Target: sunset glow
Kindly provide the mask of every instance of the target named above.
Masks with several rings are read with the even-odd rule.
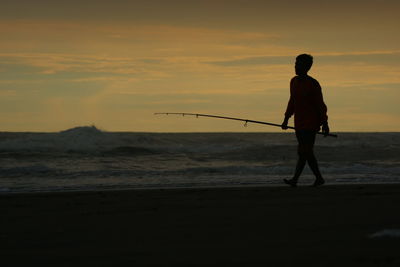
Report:
[[[153,116],[153,112],[189,112],[208,113],[281,123],[289,95],[289,81],[294,75],[294,59],[300,52],[314,55],[314,65],[309,74],[321,83],[332,131],[400,131],[400,41],[398,12],[400,8],[400,1],[300,1],[242,1],[64,1],[18,1],[5,1],[0,11],[0,127],[1,131],[57,131],[81,125],[94,125],[108,131],[153,131],[157,132],[228,131],[279,131],[279,129],[254,125],[244,129],[240,123],[209,119]]]

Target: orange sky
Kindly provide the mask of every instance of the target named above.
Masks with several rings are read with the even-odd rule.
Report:
[[[400,42],[398,13],[400,6],[399,1],[300,1],[228,1],[129,1],[4,1],[0,13],[0,131],[58,131],[77,126],[94,124],[100,128],[111,131],[276,131],[280,129],[254,125],[244,129],[240,123],[220,120],[154,116],[153,112],[192,112],[216,114],[281,123],[289,95],[288,83],[294,74],[293,67],[295,55],[308,52],[314,56],[314,65],[310,73],[322,86],[332,131],[400,131],[400,109],[398,103],[400,96]]]

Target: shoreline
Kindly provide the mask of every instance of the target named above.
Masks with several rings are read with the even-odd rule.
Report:
[[[44,194],[51,194],[78,193],[113,192],[128,191],[132,191],[171,190],[182,190],[221,189],[251,188],[289,188],[291,187],[283,183],[281,184],[255,184],[225,185],[221,185],[187,186],[150,186],[121,188],[78,189],[66,189],[55,190],[19,191],[0,191],[0,196],[17,195],[25,195]],[[385,186],[387,185],[400,186],[400,182],[384,182],[380,183],[376,182],[364,183],[342,183],[338,182],[336,183],[327,183],[317,188],[334,187],[346,187],[369,186]],[[311,184],[305,183],[300,182],[296,188],[308,188],[312,187]]]
[[[400,184],[364,184],[360,185],[326,185],[316,188],[304,186],[293,188],[286,186],[243,186],[224,188],[193,188],[121,190],[6,194],[0,194],[0,209],[2,213],[0,232],[0,256],[5,266],[24,266],[38,264],[42,266],[122,266],[128,264],[139,266],[313,266],[398,266],[400,262],[399,248],[400,238],[393,237],[369,238],[373,234],[386,229],[400,229],[400,215],[397,211],[400,203]]]

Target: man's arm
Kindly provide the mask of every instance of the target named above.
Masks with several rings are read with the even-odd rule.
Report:
[[[314,101],[314,103],[316,107],[320,117],[320,125],[322,125],[322,131],[325,135],[325,136],[329,134],[330,128],[329,130],[327,111],[327,107],[324,102],[323,99],[322,91],[321,87],[317,81],[316,82],[316,91]]]
[[[288,122],[290,117],[294,114],[294,101],[292,91],[292,87],[293,79],[290,84],[290,96],[287,107],[285,114],[284,120],[282,124],[281,128],[285,130],[287,129]]]

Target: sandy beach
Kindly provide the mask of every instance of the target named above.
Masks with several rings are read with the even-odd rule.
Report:
[[[2,266],[94,266],[191,266],[400,266],[400,238],[376,234],[375,239],[370,236],[380,231],[400,228],[400,184],[392,185],[328,185],[320,188],[258,187],[132,190],[120,191],[6,194],[0,195],[1,224],[0,231],[0,261]]]

